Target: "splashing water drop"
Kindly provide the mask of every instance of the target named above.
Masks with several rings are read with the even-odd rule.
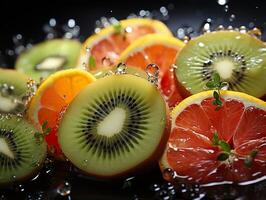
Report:
[[[247,32],[247,28],[244,26],[240,26],[239,31],[242,33],[246,33]]]
[[[227,12],[228,12],[229,8],[229,6],[227,5],[224,6],[224,11]]]
[[[229,18],[229,21],[232,22],[235,20],[236,16],[233,14],[231,14]]]
[[[70,195],[71,191],[71,186],[69,182],[65,181],[63,182],[57,186],[57,190],[56,190],[58,194],[60,194],[62,196],[66,196]]]
[[[219,5],[223,5],[227,4],[228,0],[219,0],[217,1]]]
[[[123,63],[119,63],[117,66],[115,74],[122,75],[120,74],[125,74],[126,72],[126,70],[127,66]]]

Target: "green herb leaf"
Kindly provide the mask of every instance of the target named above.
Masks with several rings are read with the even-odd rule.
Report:
[[[220,98],[220,97],[218,92],[216,91],[213,92],[213,97],[214,97],[216,101],[221,99]]]
[[[42,128],[43,130],[46,129],[47,124],[48,126],[48,121],[46,119],[45,122],[42,124]]]
[[[229,153],[225,152],[221,152],[217,157],[217,160],[222,161],[224,161],[228,159],[229,157]]]
[[[250,168],[251,167],[253,162],[252,163],[253,159],[249,156],[247,156],[244,160],[244,164],[245,166]]]
[[[218,73],[214,73],[212,78],[214,83],[215,83],[215,85],[219,87],[220,85],[220,77]]]
[[[210,89],[215,89],[215,83],[211,80],[206,83],[206,87]]]
[[[115,23],[117,24],[113,24],[113,27],[115,31],[115,33],[119,34],[122,33],[123,30],[122,27],[121,23]]]
[[[92,69],[96,67],[96,62],[95,58],[91,55],[90,54],[89,61],[89,68]]]
[[[48,122],[46,119],[45,121],[42,125],[42,130],[44,135],[48,135],[51,131],[51,128],[47,127],[48,123]]]
[[[258,151],[256,150],[252,150],[250,153],[251,158],[255,158],[256,154],[257,156]]]
[[[217,143],[220,143],[218,144],[223,150],[224,151],[228,153],[232,152],[231,151],[231,148],[229,144],[223,140],[221,140]]]
[[[213,137],[212,140],[212,144],[216,146],[219,144],[219,137],[217,132],[215,132]]]
[[[258,152],[257,150],[252,150],[248,156],[247,155],[244,161],[245,166],[250,168],[252,166],[253,162],[254,159]]]
[[[43,142],[43,134],[39,132],[35,132],[34,135],[35,139],[36,137],[36,142],[39,143]]]

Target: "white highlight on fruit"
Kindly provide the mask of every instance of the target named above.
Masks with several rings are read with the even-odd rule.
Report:
[[[5,97],[0,94],[0,111],[8,113],[6,112],[10,112],[16,108],[17,104],[15,101],[7,97]]]
[[[220,60],[216,62],[215,61],[214,66],[215,70],[219,73],[220,77],[225,80],[230,78],[233,72],[233,70],[235,67],[233,62],[229,60]]]
[[[9,146],[4,138],[0,138],[0,153],[2,153],[7,156],[13,159],[15,158],[13,152],[11,151]]]
[[[117,107],[109,113],[99,124],[97,128],[97,131],[99,135],[108,136],[106,137],[111,137],[116,134],[120,132],[122,130],[126,117],[126,112],[124,109]]]
[[[49,57],[45,59],[35,67],[37,68],[35,69],[40,70],[56,70],[60,68],[65,63],[65,59],[63,57],[57,56],[53,56],[55,57]]]

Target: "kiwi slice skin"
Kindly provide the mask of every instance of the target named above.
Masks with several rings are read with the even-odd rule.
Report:
[[[64,69],[71,68],[75,66],[80,52],[81,47],[81,43],[77,40],[65,39],[54,39],[52,40],[48,40],[35,45],[31,48],[20,54],[16,61],[15,66],[16,69],[28,75],[38,82],[41,77],[45,78],[56,71]],[[43,71],[38,69],[38,64],[42,63],[47,58],[55,59],[53,58],[65,59],[59,62],[62,66],[57,69],[43,70]]]
[[[197,93],[204,90],[208,90],[206,84],[210,79],[214,72],[218,72],[221,76],[221,80],[229,83],[229,90],[233,90],[247,93],[256,97],[261,97],[266,94],[266,86],[265,82],[266,72],[266,47],[260,40],[245,33],[241,33],[236,31],[214,31],[216,32],[207,33],[191,40],[187,44],[179,53],[176,62],[176,66],[175,73],[180,91],[184,97]],[[231,77],[228,77],[228,69],[224,74],[222,66],[229,67],[229,75],[231,72]],[[218,71],[222,69],[222,73]],[[216,64],[220,61],[219,65]]]
[[[146,169],[156,165],[162,154],[170,133],[170,122],[168,109],[158,90],[153,85],[143,78],[126,74],[128,75],[113,75],[102,78],[83,89],[75,98],[68,108],[61,121],[58,134],[59,143],[65,156],[78,168],[85,174],[104,179],[109,178],[118,178],[134,174],[140,171],[140,169]],[[91,134],[84,129],[84,123],[79,121],[89,121],[93,118],[84,115],[86,112],[86,108],[92,109],[94,108],[89,108],[89,105],[95,105],[96,110],[99,98],[112,98],[112,96],[105,96],[112,90],[122,91],[129,88],[133,88],[132,92],[140,91],[140,95],[144,95],[145,100],[151,101],[149,109],[155,111],[150,115],[154,115],[151,120],[154,120],[153,129],[151,129],[148,136],[143,135],[149,139],[144,139],[145,144],[140,142],[138,147],[129,152],[127,150],[128,155],[119,156],[124,153],[121,151],[117,157],[116,151],[113,155],[112,153],[117,150],[107,150],[108,156],[98,159],[99,154],[93,154],[86,148],[86,137]],[[149,144],[150,148],[145,146]],[[103,105],[106,101],[102,101]],[[85,107],[85,111],[81,109]],[[145,157],[141,155],[145,153]],[[138,159],[140,155],[141,159]]]
[[[4,69],[0,69],[0,90],[1,88],[0,94],[1,98],[9,99],[9,103],[14,104],[10,102],[15,99],[22,103],[22,99],[26,94],[28,90],[27,87],[27,83],[29,79],[29,77],[22,73],[14,70]],[[0,102],[0,113],[17,113],[21,112],[25,109],[23,105],[18,105],[11,110],[7,109],[9,106],[2,103],[4,102]],[[7,85],[8,89],[7,94],[1,94],[5,91],[2,91]],[[1,109],[1,106],[5,106],[5,110]]]
[[[5,143],[5,145],[9,146],[9,150],[7,151],[7,148],[3,148],[0,152],[0,186],[3,187],[13,184],[13,183],[22,182],[29,179],[33,177],[38,173],[42,166],[46,157],[47,147],[42,135],[38,135],[35,133],[39,133],[34,126],[24,119],[20,117],[13,115],[0,115],[0,137],[2,145]],[[9,156],[6,152],[12,152],[13,158]]]

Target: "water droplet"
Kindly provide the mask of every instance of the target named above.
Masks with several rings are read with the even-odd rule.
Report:
[[[256,28],[252,28],[254,29],[248,31],[249,34],[259,39],[260,39],[262,35],[262,31],[259,29],[255,27]]]
[[[198,44],[199,47],[204,47],[206,45],[204,43],[200,42]]]
[[[133,30],[133,28],[129,26],[128,25],[125,29],[126,34],[127,33],[131,33]]]
[[[219,0],[217,1],[219,5],[224,5],[229,1],[227,0]]]
[[[150,187],[152,191],[156,192],[161,190],[160,185],[159,185],[155,183],[156,184],[152,184],[151,187]]]
[[[71,191],[71,186],[69,182],[65,181],[63,182],[57,186],[57,190],[56,190],[58,194],[60,194],[62,196],[66,196],[70,195]]]
[[[55,27],[56,25],[56,20],[53,18],[52,17],[49,21],[49,25],[52,27]]]
[[[123,63],[119,63],[117,66],[115,74],[119,74],[119,75],[127,73],[126,72],[126,70],[127,66]]]
[[[88,160],[86,159],[84,160],[83,161],[83,165],[86,166],[87,166],[88,162]]]
[[[155,64],[150,64],[148,65],[147,65],[146,69],[146,73],[148,78],[148,82],[149,81],[157,87],[158,86],[158,82],[160,70],[159,66]]]
[[[227,12],[228,12],[229,8],[229,6],[227,5],[224,6],[224,11]]]
[[[166,168],[165,170],[164,168],[163,174],[163,178],[168,181],[170,182],[173,181],[174,177],[175,179],[175,174],[174,170],[170,168]]]
[[[218,31],[224,30],[224,26],[223,25],[219,25],[216,29]]]
[[[246,33],[247,32],[247,28],[244,26],[240,26],[239,31],[242,33]]]
[[[229,18],[230,23],[231,22],[235,20],[236,16],[233,14],[231,14]]]
[[[102,58],[102,62],[101,60],[103,66],[108,67],[112,65],[113,63],[111,60],[111,58],[105,56],[105,57]]]

